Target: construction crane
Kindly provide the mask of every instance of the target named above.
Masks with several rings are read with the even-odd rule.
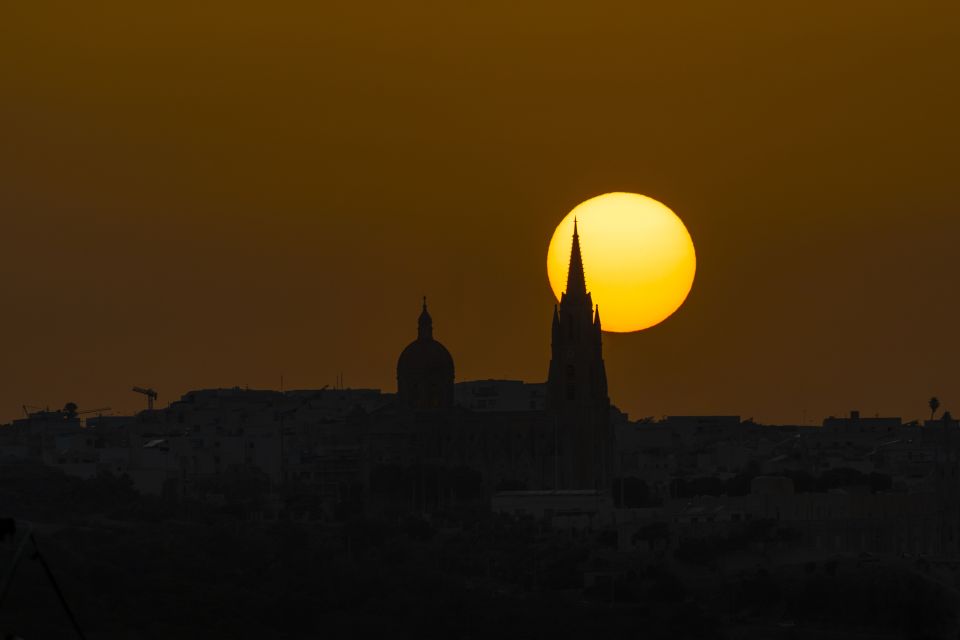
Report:
[[[31,414],[31,409],[38,411],[43,411],[43,408],[38,406],[24,404],[22,406],[25,416],[29,418]]]
[[[158,392],[151,388],[143,388],[138,386],[134,386],[131,391],[147,396],[148,410],[153,410],[154,406],[154,402],[158,396]]]

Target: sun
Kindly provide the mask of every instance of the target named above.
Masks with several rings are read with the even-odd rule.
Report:
[[[548,278],[552,289],[558,300],[565,288],[575,219],[577,223],[587,288],[600,308],[603,330],[615,332],[634,332],[651,327],[663,321],[682,305],[692,286],[696,268],[696,257],[692,240],[684,224],[672,210],[654,199],[635,193],[615,192],[597,196],[583,202],[566,215],[557,227],[550,242],[547,257]]]

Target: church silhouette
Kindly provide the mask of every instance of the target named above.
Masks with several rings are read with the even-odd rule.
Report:
[[[551,350],[544,409],[473,412],[454,402],[454,361],[447,348],[433,337],[433,321],[424,298],[416,339],[403,350],[397,362],[397,401],[393,407],[386,407],[369,415],[370,443],[375,458],[403,464],[423,464],[464,467],[480,473],[487,491],[500,487],[519,489],[609,490],[612,479],[614,440],[603,357],[600,313],[587,290],[578,230],[575,223],[565,292],[552,315]],[[382,437],[383,429],[402,423],[411,440]]]

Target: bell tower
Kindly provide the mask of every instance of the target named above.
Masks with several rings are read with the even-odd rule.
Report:
[[[556,455],[556,488],[610,490],[613,449],[613,436],[609,418],[609,402],[605,369],[602,353],[601,326],[599,307],[593,305],[591,294],[586,289],[584,270],[577,226],[575,219],[566,289],[554,310],[552,328],[551,357],[547,387],[547,407],[556,432],[556,440],[559,451]]]

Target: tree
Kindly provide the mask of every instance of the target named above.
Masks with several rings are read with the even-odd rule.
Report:
[[[940,402],[936,396],[930,398],[928,404],[931,410],[931,420],[933,420],[936,412],[940,406]]]

